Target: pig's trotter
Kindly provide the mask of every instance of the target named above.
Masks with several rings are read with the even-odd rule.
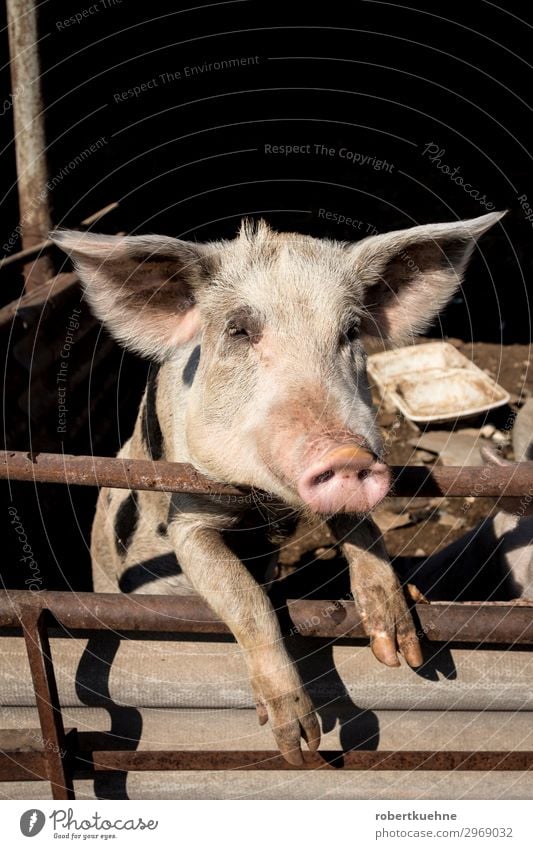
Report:
[[[371,580],[358,574],[352,582],[352,590],[370,640],[372,650],[376,658],[387,666],[400,666],[396,651],[399,650],[410,666],[417,667],[424,663],[415,627],[402,590],[394,574],[390,575],[383,573],[380,578],[374,573]]]
[[[280,751],[284,758],[292,765],[299,766],[304,763],[301,748],[302,737],[306,742],[310,751],[316,751],[320,743],[321,734],[319,724],[310,699],[300,682],[296,679],[289,689],[283,688],[277,679],[267,678],[262,674],[252,675],[252,684],[260,725],[264,725],[268,718]]]
[[[380,533],[372,520],[367,518],[356,520],[343,516],[332,521],[332,527],[342,547],[349,564],[351,589],[366,631],[370,638],[371,648],[376,658],[385,665],[393,667],[400,665],[397,654],[398,650],[411,667],[422,666],[423,658],[415,627],[402,589],[391,565]]]
[[[430,604],[429,600],[425,596],[418,588],[415,584],[407,583],[406,586],[406,592],[409,598],[416,603]]]

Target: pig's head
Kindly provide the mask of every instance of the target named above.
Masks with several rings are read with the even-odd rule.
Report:
[[[379,336],[390,345],[407,342],[432,321],[457,289],[477,238],[500,219],[500,212],[470,220],[420,226],[370,237],[353,245],[294,234],[272,232],[265,223],[243,225],[236,240],[200,245],[164,236],[112,237],[66,231],[54,233],[54,240],[72,256],[93,309],[117,339],[134,351],[165,364],[165,404],[186,406],[185,434],[166,434],[167,446],[185,439],[188,458],[200,471],[219,480],[267,490],[291,505],[323,514],[370,511],[386,494],[391,482],[371,404],[363,346],[365,337]]]

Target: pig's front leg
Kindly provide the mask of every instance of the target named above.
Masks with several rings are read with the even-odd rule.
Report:
[[[351,589],[365,628],[369,636],[372,650],[377,659],[388,666],[400,666],[397,654],[398,648],[410,666],[417,667],[423,663],[423,657],[414,625],[402,588],[392,567],[380,532],[372,519],[344,515],[335,517],[329,522],[349,564]]]
[[[285,648],[276,614],[264,590],[257,584],[244,565],[225,544],[219,531],[200,525],[196,522],[189,524],[182,515],[169,526],[169,535],[172,540],[178,561],[197,591],[228,626],[244,652],[249,670],[260,724],[270,721],[279,749],[288,762],[294,765],[302,765],[301,738],[305,739],[311,751],[316,751],[320,742],[320,728],[311,701],[304,688],[299,675]]]

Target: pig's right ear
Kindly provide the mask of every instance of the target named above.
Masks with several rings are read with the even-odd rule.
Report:
[[[191,243],[164,236],[134,236],[120,237],[58,230],[50,234],[50,238],[63,250],[70,255],[84,287],[86,296],[95,314],[108,328],[115,338],[129,348],[152,359],[162,360],[178,346],[192,338],[199,329],[199,318],[194,295],[208,280],[216,264],[216,246]]]

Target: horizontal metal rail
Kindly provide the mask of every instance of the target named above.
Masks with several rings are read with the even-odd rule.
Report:
[[[202,475],[190,465],[157,461],[58,454],[5,451],[0,453],[0,478],[14,480],[172,492],[202,493],[235,499],[249,497],[249,489],[217,483]],[[429,468],[422,466],[392,467],[393,483],[391,493],[398,496],[419,497],[448,496],[469,497],[473,496],[533,498],[533,461],[506,466],[440,467]],[[276,500],[272,494],[256,492],[257,497],[267,500]]]
[[[95,771],[155,770],[160,769],[187,770],[282,770],[305,769],[393,770],[462,770],[466,771],[493,770],[529,770],[533,768],[533,751],[500,752],[492,751],[391,751],[363,750],[343,752],[331,750],[315,754],[304,752],[304,763],[301,767],[291,765],[275,750],[241,751],[223,751],[96,751],[89,763]],[[78,766],[82,767],[82,757],[78,756]]]
[[[14,628],[27,619],[45,614],[47,627],[57,624],[67,630],[112,630],[116,632],[150,632],[184,634],[227,634],[232,633],[203,600],[192,596],[103,594],[95,593],[0,591],[0,628]],[[442,602],[415,605],[415,611],[422,632],[430,642],[451,642],[476,644],[533,645],[533,602],[467,603]],[[286,602],[290,631],[311,637],[334,639],[367,639],[355,602],[351,601],[297,599]]]
[[[149,750],[85,750],[82,734],[72,734],[66,736],[72,752],[72,770],[75,777],[83,778],[94,777],[101,772],[224,770],[238,771],[305,770],[338,770],[405,771],[409,770],[440,771],[446,770],[477,771],[527,771],[533,769],[533,751],[418,751],[358,750],[343,752],[328,749],[316,754],[304,751],[302,766],[291,765],[275,750]],[[13,780],[23,781],[42,780],[46,778],[46,755],[44,751],[27,751],[0,748],[0,781]],[[34,730],[33,735],[40,733]]]

